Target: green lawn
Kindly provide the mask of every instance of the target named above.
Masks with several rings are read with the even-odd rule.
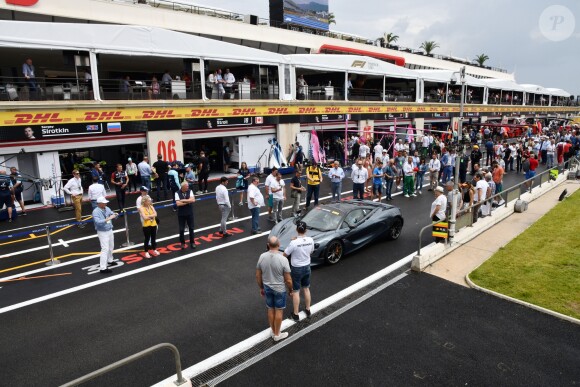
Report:
[[[580,318],[580,189],[552,209],[529,228],[496,253],[480,267],[469,275],[471,280],[479,286],[576,318]]]

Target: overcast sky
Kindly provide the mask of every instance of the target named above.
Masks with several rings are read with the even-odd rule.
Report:
[[[330,25],[332,30],[375,39],[389,31],[399,35],[398,45],[418,48],[424,40],[434,40],[441,46],[433,52],[470,59],[479,54],[486,54],[491,58],[486,64],[514,72],[517,83],[529,83],[564,89],[575,95],[580,94],[580,0],[558,0],[554,2],[540,0],[360,0],[329,0],[329,10],[335,14],[336,24]],[[244,14],[254,14],[264,18],[269,18],[268,0],[175,0],[230,10]],[[558,11],[541,14],[552,5],[563,5],[569,13]],[[559,39],[571,35],[560,41],[551,40],[547,37]]]

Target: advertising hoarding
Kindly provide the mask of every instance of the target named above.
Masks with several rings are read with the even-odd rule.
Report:
[[[314,29],[323,30],[329,30],[328,18],[329,14],[328,0],[283,0],[283,19],[284,23],[294,24],[303,26]]]

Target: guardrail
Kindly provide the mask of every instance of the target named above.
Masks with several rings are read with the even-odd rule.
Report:
[[[482,205],[491,205],[499,198],[499,202],[504,201],[502,206],[507,207],[510,202],[521,199],[522,189],[524,185],[528,186],[524,192],[532,192],[534,182],[539,182],[538,187],[539,188],[550,180],[550,172],[557,169],[560,173],[566,170],[570,170],[580,164],[580,160],[576,157],[572,157],[563,164],[562,168],[554,168],[548,169],[533,177],[506,189],[499,193],[493,195],[485,200],[474,203],[470,206],[458,211],[456,219],[456,232],[462,228],[473,226],[475,214],[472,213],[478,211]],[[434,224],[428,224],[419,231],[419,247],[417,252],[417,256],[421,256],[422,240],[422,235],[425,230],[432,227]],[[450,237],[445,243],[451,243]],[[442,221],[447,221],[447,218]],[[494,216],[492,214],[487,216]]]
[[[67,383],[64,384],[60,387],[68,387],[77,386],[81,384],[103,375],[148,355],[158,350],[165,348],[171,350],[174,355],[175,361],[177,379],[173,383],[178,386],[185,384],[187,381],[182,375],[182,370],[180,356],[178,349],[173,344],[167,343],[161,343],[113,363],[90,373]]]

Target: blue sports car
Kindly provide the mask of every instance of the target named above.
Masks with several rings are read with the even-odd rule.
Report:
[[[335,264],[345,255],[355,251],[376,240],[395,240],[400,236],[404,222],[400,209],[389,204],[370,201],[347,200],[337,203],[322,205],[314,208],[301,218],[307,225],[307,235],[313,238],[315,245],[315,249],[311,256],[313,265],[324,263]],[[288,218],[279,223],[271,230],[270,235],[278,237],[280,241],[280,248],[282,252],[290,242],[297,234],[295,225],[297,218]]]

